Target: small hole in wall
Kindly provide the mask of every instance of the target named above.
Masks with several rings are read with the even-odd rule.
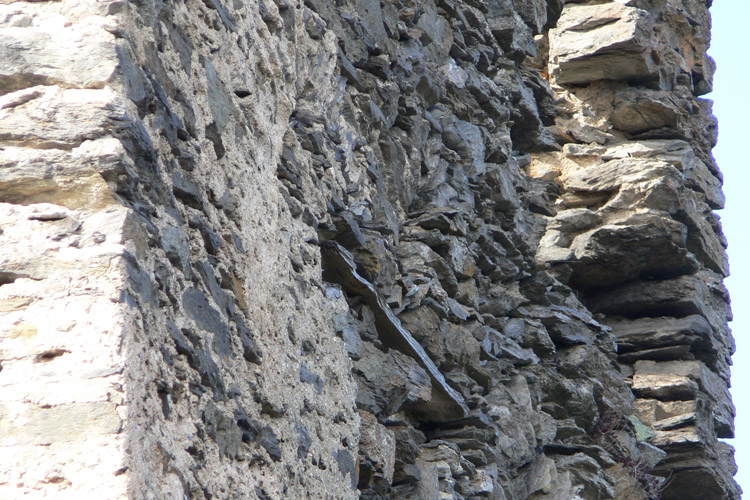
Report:
[[[29,275],[21,273],[8,272],[4,272],[0,271],[0,286],[13,283],[16,280],[20,278],[28,278]]]
[[[48,362],[71,351],[61,348],[55,348],[43,352],[35,356],[34,361],[36,363],[41,363]]]

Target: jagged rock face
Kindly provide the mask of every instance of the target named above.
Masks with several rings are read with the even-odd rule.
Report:
[[[717,439],[732,436],[734,411],[727,390],[733,343],[729,329],[726,246],[715,210],[722,207],[721,176],[710,153],[717,133],[709,102],[697,97],[710,91],[713,63],[706,55],[710,23],[705,1],[377,1],[367,0],[130,2],[77,1],[0,4],[0,243],[9,250],[0,257],[0,386],[0,460],[0,496],[142,498],[633,499],[739,499],[731,448]]]

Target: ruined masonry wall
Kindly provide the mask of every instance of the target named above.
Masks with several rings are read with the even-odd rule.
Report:
[[[0,2],[0,498],[381,499],[739,499],[732,448],[717,438],[733,437],[734,410],[727,390],[732,351],[729,299],[722,282],[729,270],[717,210],[722,208],[721,175],[710,153],[717,136],[710,102],[699,97],[710,91],[714,63],[706,56],[711,25],[706,1],[429,0],[123,1]]]

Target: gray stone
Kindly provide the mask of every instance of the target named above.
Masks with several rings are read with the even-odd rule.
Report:
[[[379,481],[389,486],[393,481],[396,452],[396,439],[393,432],[379,423],[374,415],[368,412],[360,410],[361,426],[361,435],[359,445],[359,489],[366,489],[374,481]]]
[[[677,276],[698,271],[698,263],[687,251],[687,230],[684,225],[671,219],[652,214],[638,214],[615,225],[604,225],[575,237],[571,243],[573,274],[573,279],[576,283],[591,287],[609,286],[643,277],[666,276]]]
[[[258,437],[258,442],[266,451],[271,458],[275,461],[280,461],[282,458],[282,451],[280,446],[280,442],[274,430],[269,425],[262,428]]]
[[[59,85],[65,87],[102,88],[113,80],[118,62],[115,47],[115,35],[95,23],[70,23],[65,18],[46,9],[27,17],[28,23],[13,22],[24,11],[7,4],[2,6],[2,21],[0,27],[4,32],[0,46],[3,57],[0,63],[0,95],[38,85]],[[84,51],[88,57],[79,57]]]
[[[165,227],[162,231],[161,242],[168,259],[187,276],[190,276],[190,252],[187,239],[184,233],[180,228],[171,225]]]
[[[338,465],[339,471],[344,478],[349,474],[351,482],[351,489],[356,489],[357,485],[357,474],[355,462],[348,450],[344,449],[340,449],[332,454]]]
[[[299,378],[301,382],[312,384],[319,396],[322,394],[324,386],[324,382],[322,378],[318,375],[314,373],[310,372],[305,363],[303,362],[300,368]]]
[[[711,89],[713,64],[706,54],[710,23],[705,0],[563,2],[559,0],[380,2],[373,0],[162,3],[80,2],[15,2],[0,9],[0,248],[0,337],[4,468],[0,496],[222,498],[235,491],[271,498],[566,500],[588,498],[663,498],[739,498],[731,452],[716,437],[731,435],[733,412],[726,390],[733,344],[729,330],[726,246],[715,210],[723,205],[720,174],[710,154],[718,136],[709,101],[695,98]],[[639,467],[647,454],[655,473],[680,480],[663,486]],[[601,427],[608,415],[620,415],[612,429]]]
[[[382,352],[369,343],[365,343],[362,353],[362,358],[354,363],[355,370],[360,374],[358,378],[359,390],[357,397],[358,407],[376,415],[388,416],[399,411],[406,405],[406,409],[415,409],[429,402],[431,398],[431,384],[429,376],[414,360],[396,351]]]
[[[219,448],[219,454],[224,457],[235,458],[239,450],[239,446],[243,437],[243,433],[234,420],[219,409],[213,402],[210,402],[203,413],[203,419],[205,423],[206,433],[215,441]]]
[[[652,27],[649,14],[644,10],[617,2],[590,5],[573,3],[565,6],[555,29],[550,30],[550,73],[558,84],[580,84],[602,79],[647,80],[654,78],[657,72],[657,61],[653,58],[651,49]]]
[[[190,287],[183,292],[183,296],[184,306],[188,315],[193,319],[198,327],[208,332],[213,333],[214,339],[213,344],[219,354],[223,356],[229,355],[231,351],[231,343],[229,340],[229,329],[226,321],[220,312],[213,308],[207,298],[200,290]]]

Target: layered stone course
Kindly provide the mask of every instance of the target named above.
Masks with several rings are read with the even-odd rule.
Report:
[[[712,63],[705,55],[710,20],[702,10],[704,2],[668,2],[660,8],[648,8],[648,3],[629,2],[566,6],[556,29],[550,31],[549,54],[553,89],[570,107],[572,120],[558,124],[558,134],[577,140],[529,165],[531,174],[557,180],[564,189],[556,204],[560,207],[539,246],[542,258],[570,276],[573,283],[587,295],[586,304],[595,313],[603,314],[618,342],[619,361],[636,397],[635,407],[638,417],[657,432],[650,440],[668,454],[655,471],[671,476],[662,498],[736,498],[740,493],[730,476],[734,473],[725,444],[715,438],[734,437],[734,409],[726,389],[734,344],[726,324],[731,318],[728,295],[720,280],[729,273],[721,227],[712,210],[722,208],[721,176],[709,152],[716,139],[708,101],[698,98],[710,89]],[[568,223],[586,214],[586,225]],[[587,109],[596,110],[593,121],[585,118]],[[585,89],[570,85],[590,84]]]
[[[717,136],[710,102],[699,97],[711,89],[713,62],[706,56],[710,25],[706,1],[452,1],[106,1],[0,2],[0,400],[0,498],[496,499],[739,499],[731,447],[717,439],[734,436],[734,410],[728,392],[732,352],[729,297],[721,281],[729,271],[717,210],[723,207],[722,177],[710,153]]]

